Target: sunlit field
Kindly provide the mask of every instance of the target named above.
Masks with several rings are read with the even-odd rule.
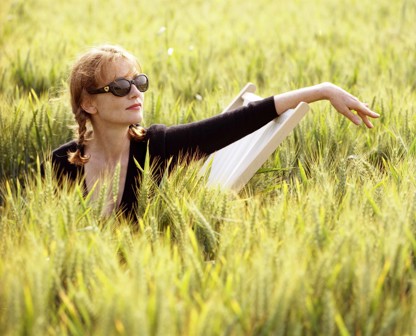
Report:
[[[404,0],[316,0],[287,0],[125,1],[2,0],[0,10],[0,335],[415,335],[416,331],[416,36],[416,2]],[[139,222],[130,222],[118,216],[101,217],[102,202],[83,197],[82,185],[57,187],[47,160],[43,178],[38,168],[50,151],[73,137],[67,80],[71,63],[89,47],[105,43],[120,44],[138,57],[151,83],[145,99],[145,127],[157,122],[169,125],[194,121],[220,113],[248,81],[257,84],[257,93],[263,97],[329,80],[351,92],[381,115],[372,130],[351,124],[326,102],[310,104],[312,109],[240,193],[208,187],[198,172],[202,162],[180,166],[156,185],[146,167],[138,194]]]

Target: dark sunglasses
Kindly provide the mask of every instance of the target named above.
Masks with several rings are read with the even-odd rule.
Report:
[[[93,94],[107,93],[110,92],[114,95],[120,97],[126,96],[130,91],[133,83],[141,93],[147,91],[149,85],[149,81],[148,77],[144,74],[140,74],[136,76],[131,80],[123,78],[116,79],[116,80],[101,88],[95,89],[87,89],[88,93]]]

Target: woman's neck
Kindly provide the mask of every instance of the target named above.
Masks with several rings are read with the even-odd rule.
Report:
[[[112,129],[98,130],[94,129],[92,136],[92,139],[88,141],[86,148],[87,153],[93,156],[99,156],[101,160],[104,160],[110,164],[119,162],[121,158],[129,151],[130,145],[130,140],[128,134],[128,128],[118,128],[120,129],[110,128]]]

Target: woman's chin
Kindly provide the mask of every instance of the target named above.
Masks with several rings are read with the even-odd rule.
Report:
[[[133,120],[134,120],[133,124],[139,124],[141,123],[143,119],[143,115],[141,111],[138,111],[136,115],[134,116]]]

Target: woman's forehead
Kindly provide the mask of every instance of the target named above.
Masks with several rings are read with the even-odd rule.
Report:
[[[122,77],[129,78],[139,73],[139,70],[137,69],[137,65],[130,61],[126,59],[118,59],[108,63],[103,67],[103,71],[102,76],[105,82],[110,82]]]

